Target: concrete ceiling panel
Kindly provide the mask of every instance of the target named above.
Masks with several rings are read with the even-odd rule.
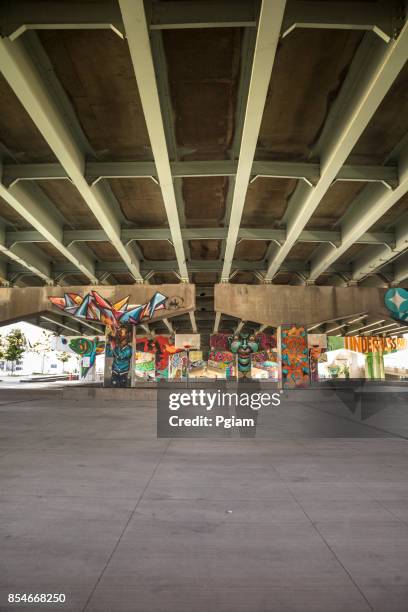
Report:
[[[22,163],[37,162],[54,162],[56,159],[43,137],[32,121],[30,117],[0,72],[0,143],[6,147],[14,160]]]
[[[354,148],[347,163],[380,164],[384,163],[393,150],[408,133],[408,62],[399,74]]]
[[[316,249],[318,247],[318,243],[311,242],[307,243],[303,242],[304,243],[298,242],[292,248],[287,257],[287,261],[294,260],[299,260],[307,262],[310,258],[312,254]]]
[[[66,224],[72,229],[99,229],[100,225],[98,221],[82,198],[78,191],[69,180],[53,180],[39,181],[38,185],[50,199],[61,214],[65,220]]]
[[[259,136],[256,159],[279,159],[308,160],[332,102],[340,88],[362,36],[361,32],[351,31],[317,30],[297,30],[279,42]]]
[[[144,259],[149,260],[163,260],[170,261],[175,259],[175,253],[173,245],[169,241],[163,240],[144,240],[138,242],[139,247]]]
[[[222,226],[225,213],[225,204],[228,187],[228,178],[224,177],[204,177],[200,178],[184,178],[182,189],[185,206],[186,227],[217,227]]]
[[[293,179],[259,178],[251,184],[250,183],[247,193],[242,219],[242,227],[275,227],[280,221],[284,215],[290,197],[295,188],[297,181]]]
[[[306,229],[334,229],[337,223],[347,210],[353,200],[368,183],[362,182],[352,182],[336,181],[328,190],[322,199],[319,205],[306,226]]]
[[[167,219],[160,187],[151,179],[137,178],[139,179],[111,179],[109,183],[125,218],[139,227],[168,227]]]
[[[0,198],[0,218],[6,222],[6,224],[17,229],[30,229],[31,227],[29,223],[10,206],[7,202]]]
[[[109,30],[60,30],[40,32],[40,39],[50,59],[55,72],[72,103],[82,127],[99,159],[122,160],[151,159],[150,144],[128,47],[127,42]]]
[[[403,214],[408,212],[408,194],[403,197],[380,218],[372,227],[369,231],[383,231],[387,229],[397,223],[399,219]]]
[[[217,260],[220,258],[221,248],[221,240],[190,240],[189,243],[190,249],[191,259],[196,260],[196,259],[211,260]]]
[[[102,261],[121,261],[121,257],[111,243],[107,241],[89,241],[85,243],[91,250],[95,254],[96,258]]]
[[[176,138],[178,147],[193,149],[184,156],[189,159],[225,159],[233,138],[236,101],[240,64],[241,40],[242,33],[240,29],[226,28],[224,29],[176,30],[163,33],[170,87],[175,117]]]
[[[261,240],[251,241],[245,240],[241,240],[237,245],[235,250],[234,259],[239,260],[243,260],[260,261],[264,259],[267,253],[269,241]]]

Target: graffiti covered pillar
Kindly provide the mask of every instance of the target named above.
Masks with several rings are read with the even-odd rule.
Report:
[[[281,366],[281,373],[280,380],[283,388],[292,388],[305,387],[310,384],[310,377],[307,333],[304,326],[292,325],[281,325],[278,329],[278,349]]]
[[[375,352],[366,353],[365,358],[365,372],[366,378],[372,380],[385,379],[384,356],[382,351],[373,351]]]
[[[134,325],[121,325],[114,328],[106,327],[105,371],[104,380],[104,386],[111,387],[131,387],[132,375],[133,335]]]

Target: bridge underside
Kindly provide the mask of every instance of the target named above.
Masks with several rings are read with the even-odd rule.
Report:
[[[300,0],[181,1],[148,0],[40,1],[1,3],[0,20],[0,282],[7,290],[53,286],[58,296],[76,286],[83,293],[91,286],[124,296],[131,286],[162,286],[164,293],[187,284],[195,285],[196,307],[159,319],[151,321],[151,331],[200,332],[205,338],[213,331],[274,324],[282,315],[269,319],[214,299],[214,286],[222,282],[221,294],[235,295],[235,285],[253,286],[256,294],[291,308],[292,295],[341,295],[330,287],[352,287],[351,296],[366,288],[402,286],[408,282],[408,31],[405,0],[336,2]],[[81,325],[66,314],[35,305],[32,312],[8,311],[5,321],[20,317],[67,334]],[[305,297],[304,311],[294,319],[314,325],[332,320],[345,330],[347,310],[321,305],[324,315]],[[365,308],[353,307],[350,316],[382,317],[385,313],[361,299]]]

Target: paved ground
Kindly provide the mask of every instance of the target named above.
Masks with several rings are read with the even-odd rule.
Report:
[[[67,603],[47,609],[70,611],[202,612],[345,612],[397,612],[408,611],[408,440],[396,437],[333,439],[290,439],[284,436],[254,438],[156,440],[154,404],[62,401],[56,398],[14,402],[0,397],[0,611],[18,608],[7,604],[7,593],[66,593]],[[37,603],[29,609],[43,610]]]

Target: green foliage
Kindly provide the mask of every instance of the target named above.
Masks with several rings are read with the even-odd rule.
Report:
[[[40,354],[48,353],[52,350],[51,345],[51,338],[56,334],[47,330],[43,330],[40,339],[35,342],[31,345],[30,350],[35,353]]]
[[[1,334],[0,337],[0,359],[1,361],[5,359],[5,340],[3,336]]]
[[[10,331],[5,340],[3,358],[7,361],[12,363],[12,372],[14,372],[14,366],[15,362],[19,360],[25,352],[27,345],[27,341],[25,336],[23,332],[18,328]]]

